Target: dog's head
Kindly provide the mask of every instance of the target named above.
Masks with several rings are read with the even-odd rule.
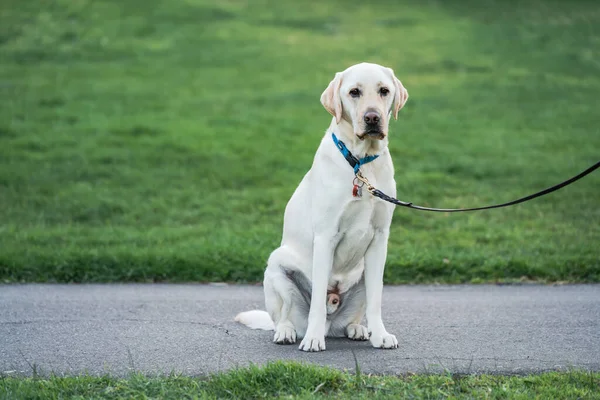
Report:
[[[387,135],[390,116],[393,114],[396,120],[398,112],[404,105],[408,97],[408,93],[401,83],[395,76],[393,70],[376,64],[362,63],[350,67],[344,71],[336,73],[335,77],[321,96],[321,102],[327,111],[335,117],[338,125],[343,119],[352,125],[356,137],[362,139],[384,139]]]

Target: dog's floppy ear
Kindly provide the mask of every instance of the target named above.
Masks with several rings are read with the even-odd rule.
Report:
[[[402,84],[396,77],[392,69],[388,68],[392,75],[392,78],[394,82],[395,88],[395,94],[392,106],[392,109],[394,117],[397,121],[398,111],[403,107],[406,102],[408,98],[408,93]]]
[[[340,87],[342,82],[342,74],[339,72],[337,72],[333,80],[329,84],[327,88],[323,93],[320,100],[325,109],[336,118],[336,123],[339,123],[342,117],[342,103],[339,94]]]

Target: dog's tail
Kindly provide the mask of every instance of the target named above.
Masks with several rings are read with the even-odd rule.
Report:
[[[266,311],[258,310],[253,310],[251,311],[241,312],[235,317],[235,321],[247,326],[252,329],[274,330],[274,324],[270,316]]]

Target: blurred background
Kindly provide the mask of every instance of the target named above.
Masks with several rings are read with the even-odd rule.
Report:
[[[512,200],[560,182],[587,168],[600,159],[600,8],[597,1],[382,1],[126,0],[2,0],[0,8],[0,282],[217,281],[259,282],[269,253],[280,243],[284,206],[307,170],[331,117],[320,105],[319,97],[335,73],[363,60],[392,67],[411,95],[397,122],[390,123],[390,144],[400,199],[435,207],[476,206]],[[507,209],[448,215],[397,209],[394,217],[385,279],[387,283],[447,282],[600,281],[600,172],[546,197]]]

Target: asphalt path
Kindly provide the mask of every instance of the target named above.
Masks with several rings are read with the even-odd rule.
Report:
[[[263,364],[273,360],[292,360],[336,367],[353,371],[357,361],[363,373],[397,374],[442,372],[520,374],[573,368],[600,371],[600,285],[531,285],[391,286],[384,289],[383,314],[387,329],[398,337],[400,347],[395,350],[373,349],[368,342],[355,342],[345,339],[328,339],[326,352],[306,353],[299,351],[297,345],[274,345],[271,332],[251,330],[233,322],[237,312],[263,307],[262,288],[258,286],[141,284],[136,285],[0,285],[0,375],[95,374],[127,375],[134,370],[149,374],[181,373],[187,375],[201,375],[251,364]]]

